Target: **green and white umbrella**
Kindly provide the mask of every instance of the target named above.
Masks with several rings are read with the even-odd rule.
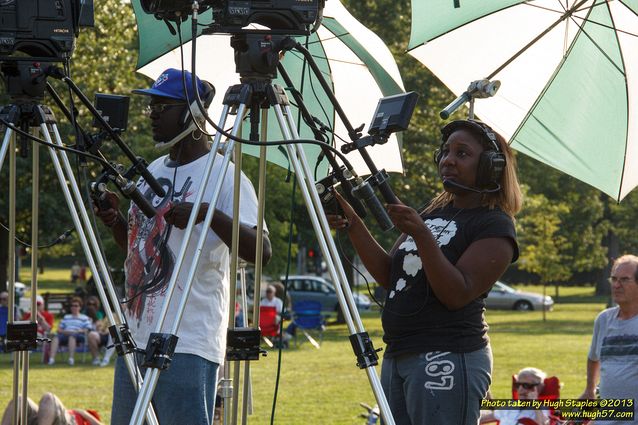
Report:
[[[323,22],[319,30],[308,38],[299,36],[299,41],[309,49],[328,81],[332,84],[335,94],[353,126],[370,123],[379,98],[403,92],[404,88],[398,68],[391,53],[381,39],[355,19],[338,0],[331,0],[326,3]],[[139,32],[139,50],[138,71],[152,78],[157,77],[166,67],[181,68],[181,63],[178,37],[171,34],[164,23],[143,12],[138,0],[133,1]],[[197,42],[196,72],[199,77],[213,83],[217,90],[217,95],[209,111],[210,117],[217,122],[221,112],[223,95],[228,87],[239,82],[239,75],[235,73],[235,65],[229,36],[223,34],[199,35]],[[300,90],[311,113],[329,126],[334,128],[337,134],[349,141],[347,133],[319,84],[301,55],[294,50],[287,53],[282,61],[296,88]],[[402,159],[398,140],[394,135],[388,143],[369,148],[370,154],[378,168],[384,168],[388,171],[403,172]],[[347,156],[359,174],[370,173],[358,153],[354,152]],[[282,139],[272,110],[269,119],[268,140],[278,140]],[[287,167],[287,160],[277,148],[269,148],[268,160]],[[191,46],[189,41],[183,47],[186,69],[190,70]],[[310,161],[318,157],[319,147],[306,145],[305,149]],[[183,40],[190,40],[190,19],[182,24]],[[313,138],[307,126],[301,122],[299,128],[302,138]],[[211,10],[200,15],[200,23],[210,22]],[[257,149],[245,146],[243,150],[257,155]],[[274,82],[286,87],[280,77]],[[335,143],[338,147],[342,143],[335,139]],[[326,160],[323,169],[327,169]]]
[[[476,100],[474,113],[509,139],[515,149],[598,188],[619,201],[638,185],[638,0],[412,0],[412,31],[408,52],[423,63],[448,87],[457,95],[463,93],[472,81],[484,79],[499,80],[502,84],[494,98]]]

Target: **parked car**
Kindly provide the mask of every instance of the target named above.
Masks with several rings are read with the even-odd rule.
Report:
[[[338,312],[339,304],[334,284],[330,281],[321,277],[309,275],[295,275],[288,278],[288,293],[293,303],[304,300],[310,300],[319,301],[322,306],[322,312]],[[363,294],[353,293],[354,300],[359,310],[366,310],[370,308],[371,303],[369,297]],[[285,276],[281,276],[282,284],[285,280]]]
[[[543,310],[551,310],[554,303],[553,299],[549,296],[545,296],[535,293],[519,291],[499,281],[497,281],[489,292],[485,302],[487,309],[511,309],[520,311]]]

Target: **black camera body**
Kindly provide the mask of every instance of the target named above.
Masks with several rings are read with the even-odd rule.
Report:
[[[0,4],[0,55],[9,56],[17,52],[22,52],[29,56],[52,58],[67,58],[72,54],[80,27],[93,25],[93,4],[91,0],[4,0]]]
[[[244,28],[250,24],[258,24],[269,28],[271,34],[304,35],[310,34],[311,29],[320,17],[325,0],[201,0],[199,4],[199,13],[212,7],[214,22],[206,32],[213,33],[217,32],[235,34],[253,32]],[[176,20],[185,20],[191,12],[192,0],[141,0],[141,6],[146,13],[154,15],[157,19]]]

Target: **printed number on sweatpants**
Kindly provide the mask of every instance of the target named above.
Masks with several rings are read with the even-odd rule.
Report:
[[[425,372],[428,377],[432,377],[434,379],[429,379],[424,383],[425,388],[435,390],[449,390],[453,388],[454,384],[454,377],[452,376],[455,366],[453,362],[442,358],[451,353],[449,352],[430,352],[425,354],[426,363]]]

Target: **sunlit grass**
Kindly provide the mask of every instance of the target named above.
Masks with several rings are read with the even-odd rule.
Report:
[[[579,299],[578,303],[557,303],[553,311],[547,313],[545,322],[541,312],[490,311],[487,314],[494,357],[492,395],[497,398],[508,398],[511,394],[511,375],[524,366],[536,366],[559,378],[564,385],[561,396],[565,398],[577,397],[584,389],[586,360],[594,318],[606,305],[593,297],[593,288],[560,288],[566,299]],[[355,367],[356,360],[347,336],[349,332],[345,325],[332,325],[325,330],[321,349],[317,350],[301,336],[299,347],[284,350],[281,365],[281,378],[278,396],[275,424],[355,424],[364,422],[358,415],[364,411],[358,402],[374,403],[374,398],[366,372]],[[71,368],[62,362],[54,367],[39,364],[39,354],[34,354],[30,371],[29,394],[36,399],[45,391],[54,391],[69,407],[94,408],[101,413],[105,422],[109,423],[112,385],[112,366],[105,368],[91,367],[88,362]],[[251,363],[254,414],[248,421],[252,424],[269,424],[270,419],[277,367],[277,351],[270,351],[267,357]],[[8,356],[4,354],[0,358],[0,403],[5,406],[11,395],[12,371]],[[362,319],[365,328],[373,338],[376,347],[383,347],[379,312],[366,312]],[[41,288],[56,288],[70,285],[67,270],[46,272],[41,281]],[[520,289],[542,292],[542,288],[521,287]],[[580,302],[588,297],[590,303]]]
[[[43,274],[37,274],[38,292],[42,293],[47,292],[73,292],[77,284],[72,284],[70,269],[51,268],[47,268]],[[20,268],[20,281],[29,287],[31,284],[32,277],[30,268],[26,267]],[[87,278],[90,277],[90,271],[87,275]]]

